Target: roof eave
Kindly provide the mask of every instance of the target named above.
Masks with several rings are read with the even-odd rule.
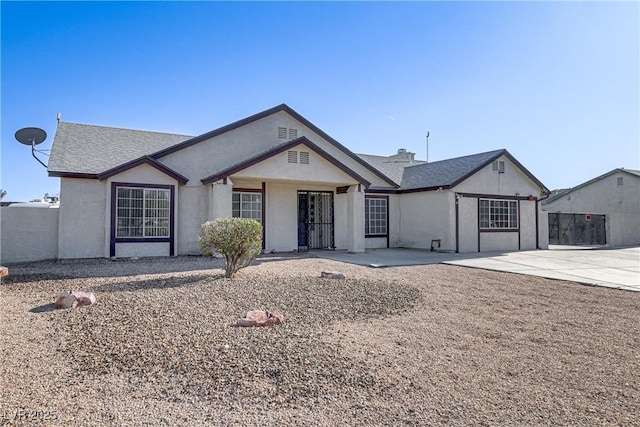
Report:
[[[274,148],[251,158],[243,162],[239,163],[217,173],[201,179],[201,182],[206,185],[215,182],[232,175],[263,161],[298,145],[303,144],[345,173],[367,188],[371,185],[371,183],[351,169],[346,166],[307,138],[301,137],[296,139],[289,141]]]
[[[181,185],[185,185],[189,180],[189,179],[154,159],[149,156],[144,156],[103,172],[97,175],[97,178],[102,181],[103,180],[113,176],[144,164],[148,165],[178,181]]]

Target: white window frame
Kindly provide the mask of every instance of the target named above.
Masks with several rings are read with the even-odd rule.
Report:
[[[122,185],[115,186],[116,193],[115,198],[116,205],[115,209],[116,239],[147,239],[170,238],[171,226],[171,190],[167,188],[141,187]],[[120,190],[136,190],[142,192],[142,198],[133,198],[130,191],[128,197],[121,197]],[[131,215],[134,210],[141,211],[139,216]],[[121,220],[128,223],[121,225]],[[142,206],[134,206],[135,202]],[[128,212],[127,216],[122,214]]]
[[[365,236],[374,237],[383,237],[388,235],[388,198],[382,197],[365,196]]]
[[[232,196],[232,216],[241,218],[256,219],[261,225],[263,222],[262,214],[263,212],[263,204],[264,202],[262,192],[256,191],[257,192],[241,191],[233,191]]]
[[[478,221],[480,230],[519,230],[518,200],[504,199],[497,199],[479,198],[478,217]]]

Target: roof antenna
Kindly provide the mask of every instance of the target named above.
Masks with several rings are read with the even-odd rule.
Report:
[[[51,150],[36,150],[36,146],[40,144],[45,140],[47,136],[45,131],[39,128],[31,127],[19,129],[15,134],[16,140],[21,143],[25,145],[31,146],[32,156],[41,164],[46,168],[47,166],[36,156],[36,152],[49,156]]]
[[[430,135],[429,131],[427,131],[426,136],[426,163],[430,162],[429,161],[429,135]]]

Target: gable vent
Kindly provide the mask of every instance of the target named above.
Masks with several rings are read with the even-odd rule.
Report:
[[[492,170],[494,171],[498,171],[498,173],[504,173],[505,171],[505,166],[504,161],[500,161],[496,160],[492,162]]]
[[[298,154],[300,154],[300,163],[303,164],[309,164],[309,152],[302,152],[302,151]]]
[[[298,129],[283,127],[278,127],[278,138],[281,139],[294,139],[298,138]]]
[[[298,152],[296,151],[288,151],[287,156],[288,154],[288,163],[297,163],[298,161]]]

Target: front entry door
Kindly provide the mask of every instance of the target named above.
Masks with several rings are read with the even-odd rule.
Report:
[[[298,251],[306,251],[310,249],[335,249],[334,238],[334,215],[333,192],[325,191],[298,191]]]

